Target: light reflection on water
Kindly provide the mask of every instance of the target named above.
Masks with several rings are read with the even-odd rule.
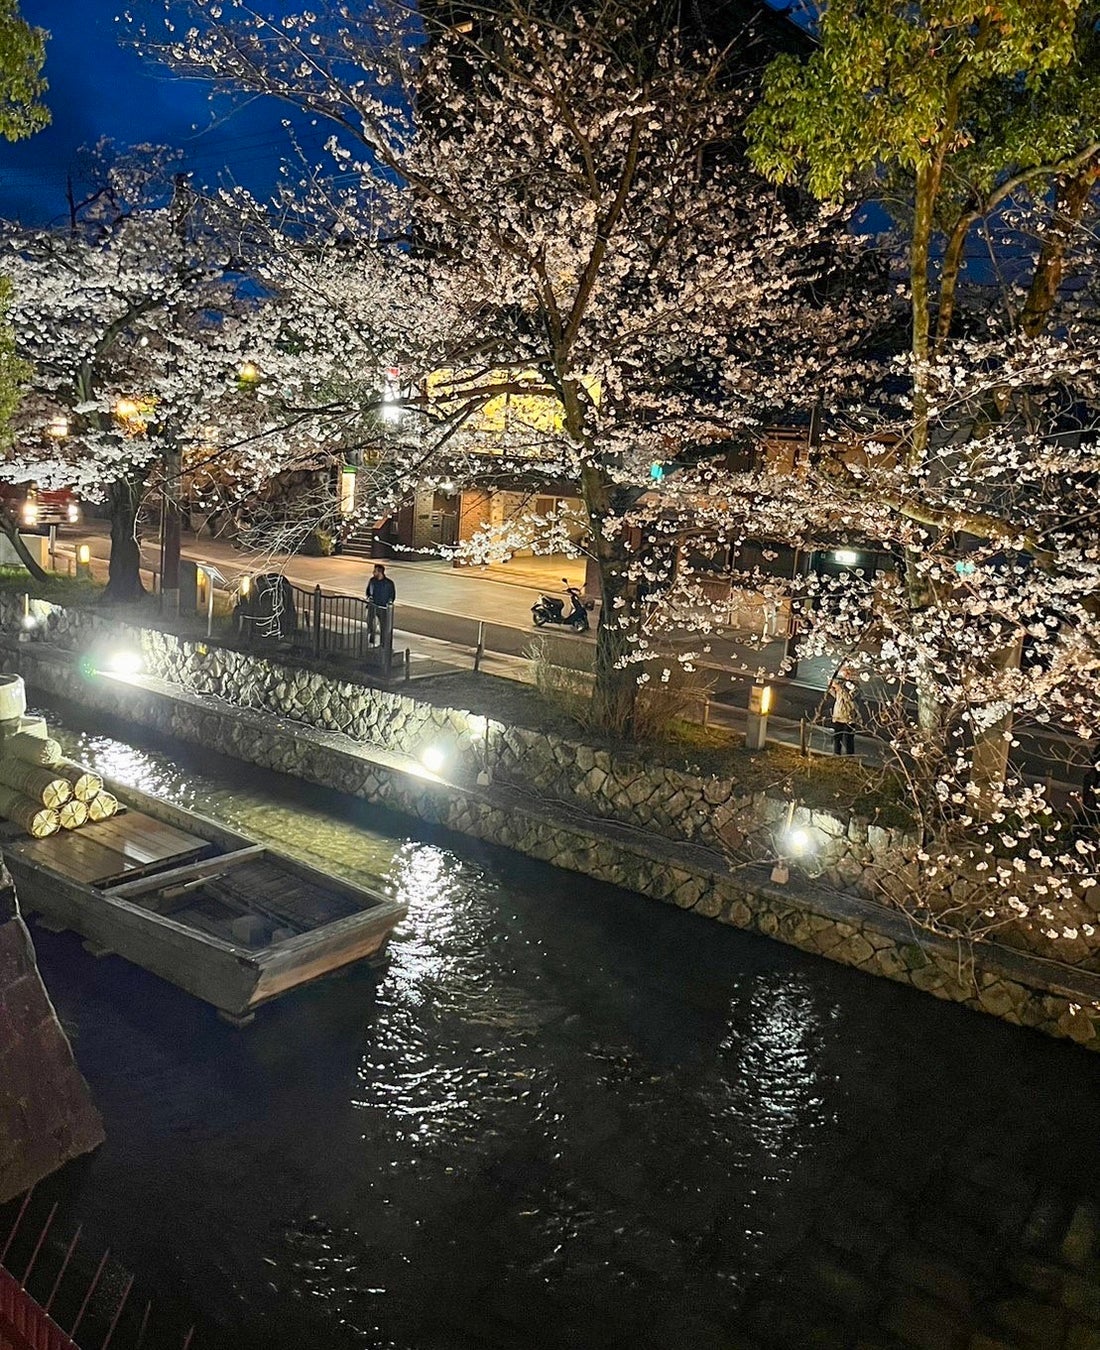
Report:
[[[575,876],[424,832],[410,838],[398,817],[199,752],[135,748],[105,735],[61,732],[72,757],[353,879],[392,890],[410,905],[387,975],[377,988],[365,974],[323,983],[273,1006],[243,1035],[221,1027],[203,1007],[119,962],[91,962],[75,944],[42,936],[47,977],[108,1121],[109,1139],[66,1200],[76,1217],[200,1308],[204,1346],[288,1350],[323,1344],[412,1350],[619,1345],[645,1350],[677,1344],[720,1343],[753,1279],[783,1262],[804,1238],[853,1144],[889,1161],[902,1114],[917,1154],[931,1156],[970,1119],[988,1120],[993,1080],[995,1108],[1076,1156],[1035,1103],[1065,1101],[1090,1142],[1098,1113],[1045,1070],[1049,1051],[996,1024]],[[1027,1094],[1011,1091],[1026,1061],[1032,1078]]]

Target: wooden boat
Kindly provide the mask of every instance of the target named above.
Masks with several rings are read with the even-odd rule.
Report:
[[[0,847],[24,910],[39,914],[47,927],[77,931],[96,955],[115,953],[212,1004],[223,1018],[239,1026],[251,1021],[257,1007],[297,987],[361,960],[380,967],[391,932],[407,911],[407,906],[323,873],[234,832],[220,824],[123,785],[105,783],[123,808],[113,818],[34,840],[10,822],[0,824]]]

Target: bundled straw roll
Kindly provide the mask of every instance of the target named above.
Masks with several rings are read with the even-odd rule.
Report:
[[[73,761],[63,759],[51,767],[52,772],[66,779],[72,787],[74,797],[81,802],[88,802],[101,792],[103,784],[101,776],[92,770]]]
[[[17,759],[6,757],[0,760],[0,783],[39,802],[49,808],[56,808],[70,800],[73,794],[72,785],[50,768],[33,766]]]
[[[93,822],[107,819],[115,815],[118,810],[118,800],[111,792],[101,791],[87,803],[88,813],[88,820]]]
[[[66,830],[74,830],[86,824],[88,819],[88,805],[83,801],[75,798],[58,807],[58,816],[61,829]]]
[[[8,737],[4,743],[4,751],[5,755],[14,757],[28,764],[38,766],[53,766],[62,761],[61,745],[54,739],[47,737],[39,737],[27,732],[19,732]]]
[[[58,810],[45,807],[8,787],[0,785],[0,813],[6,818],[18,824],[34,838],[44,838],[56,833],[60,825]]]

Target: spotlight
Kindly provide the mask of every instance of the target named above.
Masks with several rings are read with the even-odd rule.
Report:
[[[810,848],[811,842],[809,833],[802,829],[788,831],[787,841],[791,854],[802,854]]]
[[[141,672],[143,665],[143,660],[140,654],[131,650],[124,650],[110,654],[105,663],[105,669],[111,673],[124,676],[133,676]]]
[[[446,762],[446,754],[440,746],[432,745],[424,749],[421,755],[422,762],[431,773],[440,773]]]

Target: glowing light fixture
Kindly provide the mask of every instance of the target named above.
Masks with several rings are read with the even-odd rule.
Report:
[[[842,566],[855,566],[859,560],[859,556],[856,551],[847,549],[834,550],[833,557],[835,562]]]
[[[50,421],[47,427],[47,435],[54,439],[63,439],[68,436],[70,429],[70,425],[68,417],[63,414],[57,414]]]
[[[347,516],[352,515],[355,509],[357,470],[354,466],[346,466],[341,469],[339,508],[342,515]]]
[[[129,398],[120,398],[115,405],[115,415],[122,421],[127,422],[137,417],[139,413],[139,409],[137,403],[133,400]]]
[[[77,546],[77,560],[78,564],[85,567],[90,564],[91,559],[90,544],[83,543]]]
[[[238,369],[238,378],[242,384],[253,384],[259,382],[261,375],[259,368],[251,361],[244,361]]]
[[[140,654],[132,650],[121,650],[110,654],[105,663],[105,669],[111,673],[123,676],[133,676],[141,672],[143,665],[143,660]]]
[[[787,835],[787,844],[792,854],[799,855],[808,851],[812,843],[809,833],[803,829],[795,829],[789,831]]]
[[[242,575],[238,581],[238,590],[241,598],[246,598],[250,595],[252,578],[248,575]]]
[[[400,393],[399,384],[400,372],[398,367],[390,367],[385,370],[382,387],[380,415],[384,421],[391,423],[399,421],[401,416],[401,409],[399,405]]]
[[[421,758],[425,767],[432,773],[440,773],[446,762],[446,755],[442,748],[436,745],[427,746],[422,752]]]

